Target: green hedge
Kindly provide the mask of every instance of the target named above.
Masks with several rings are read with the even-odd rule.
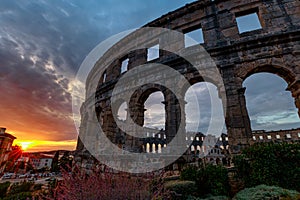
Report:
[[[234,159],[234,164],[238,170],[238,174],[244,181],[246,187],[251,187],[262,184],[269,185],[274,185],[289,189],[297,190],[300,191],[300,144],[292,144],[282,143],[278,144],[270,143],[265,144],[257,144],[248,148],[243,151],[242,155],[236,156]]]
[[[6,196],[7,190],[10,185],[10,183],[11,182],[7,181],[3,183],[0,183],[0,199]]]
[[[226,168],[222,166],[216,165],[218,166],[212,165],[208,165],[206,166],[202,166],[198,168],[194,166],[187,167],[187,168],[183,170],[181,174],[181,178],[182,180],[186,180],[195,181],[197,186],[197,194],[198,196],[211,195],[223,195],[228,196],[230,188],[228,181],[228,173]]]
[[[293,190],[289,190],[274,186],[272,186],[260,185],[255,187],[249,188],[247,188],[239,192],[233,199],[234,200],[260,200],[279,199],[296,200],[300,199],[300,195],[297,191]]]
[[[182,195],[182,197],[187,197],[187,196],[195,194],[197,192],[197,188],[195,182],[193,181],[186,181],[177,180],[173,181],[170,181],[165,183],[165,185],[164,185],[166,189],[174,192],[179,195]]]

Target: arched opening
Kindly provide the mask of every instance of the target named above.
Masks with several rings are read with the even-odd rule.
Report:
[[[187,91],[185,95],[186,107],[185,106],[186,120],[186,128],[187,132],[200,132],[206,135],[210,134],[218,137],[223,133],[227,132],[226,128],[222,101],[219,97],[218,88],[214,84],[207,82],[200,82],[191,86]],[[192,102],[196,98],[198,102]]]
[[[149,95],[149,96],[145,102],[144,105],[145,110],[144,117],[144,127],[146,127],[156,129],[161,129],[165,130],[165,105],[163,104],[164,100],[164,97],[162,92],[161,91],[157,91]]]
[[[247,108],[249,115],[251,123],[252,130],[266,130],[266,131],[287,129],[296,128],[300,128],[300,121],[298,115],[298,109],[295,107],[294,100],[292,97],[290,92],[285,90],[288,86],[287,82],[281,77],[272,73],[261,72],[261,73],[252,74],[251,76],[247,77],[243,83],[243,85],[246,89],[245,96],[247,104]],[[289,82],[291,80],[286,80]]]
[[[196,154],[200,156],[206,156],[208,152],[213,152],[212,148],[216,145],[217,139],[222,135],[226,135],[227,131],[226,127],[222,101],[219,97],[219,93],[218,89],[214,84],[207,82],[198,82],[191,86],[187,91],[185,95],[186,107],[185,105],[187,138],[192,141],[190,148],[191,152]],[[193,136],[188,134],[196,134]],[[212,136],[215,139],[211,139]]]

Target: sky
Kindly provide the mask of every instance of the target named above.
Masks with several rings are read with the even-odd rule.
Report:
[[[17,137],[15,144],[22,144],[22,142],[31,142],[28,150],[35,151],[55,149],[64,149],[73,150],[76,144],[77,134],[72,117],[71,92],[75,84],[75,77],[81,63],[91,50],[102,41],[113,35],[129,29],[137,28],[162,15],[193,1],[191,0],[169,0],[151,1],[129,0],[125,1],[117,0],[93,0],[87,1],[65,0],[30,0],[26,1],[8,0],[0,0],[0,127],[7,127],[7,132],[11,133]],[[295,106],[291,105],[292,99],[288,103],[284,103],[290,94],[284,91],[285,82],[276,76],[266,79],[262,78],[260,84],[267,84],[267,89],[256,85],[257,81],[250,76],[244,84],[254,85],[252,89],[247,87],[247,98],[253,126],[257,129],[275,129],[284,127],[300,127],[299,120],[296,115]],[[158,124],[162,116],[159,107],[152,103],[153,108],[149,110],[152,122]],[[153,99],[161,102],[159,95],[154,95]],[[268,92],[277,94],[272,99]],[[198,93],[205,100],[204,89],[202,93]],[[196,122],[191,116],[190,125]],[[272,107],[275,103],[283,106]],[[268,86],[274,86],[273,90],[269,90]],[[271,104],[267,100],[273,100]],[[262,102],[267,104],[262,106]]]

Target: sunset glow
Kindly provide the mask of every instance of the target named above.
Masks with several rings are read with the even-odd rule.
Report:
[[[28,149],[32,144],[34,142],[18,142],[20,143],[16,143],[20,146],[21,146],[22,150],[24,150],[24,151]]]
[[[29,152],[45,151],[58,150],[74,150],[76,145],[76,140],[60,141],[47,141],[39,140],[29,141],[15,140],[14,144],[12,145],[17,145],[22,147],[22,150]]]

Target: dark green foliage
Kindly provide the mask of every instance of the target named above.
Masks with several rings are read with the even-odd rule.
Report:
[[[20,192],[22,193],[12,194],[2,199],[3,200],[24,200],[31,199],[32,197],[32,196],[31,192]]]
[[[209,196],[205,198],[199,198],[191,196],[190,196],[186,199],[189,200],[229,200],[229,198],[225,196]]]
[[[233,199],[236,200],[264,200],[275,199],[298,200],[300,196],[300,195],[297,191],[284,189],[279,187],[262,185],[260,185],[255,187],[249,188],[247,188],[239,192]]]
[[[0,199],[4,197],[5,197],[5,196],[7,192],[8,187],[10,186],[10,182],[7,181],[3,183],[0,183]]]
[[[197,186],[197,192],[198,196],[209,195],[207,194],[216,195],[228,195],[230,188],[228,181],[228,178],[227,169],[222,166],[207,165],[207,166],[198,168],[191,166],[183,170],[181,174],[181,178],[182,180],[186,180],[195,181]]]
[[[65,151],[67,152],[64,152],[64,154],[60,159],[59,164],[61,169],[62,168],[63,170],[70,171],[71,171],[72,165],[72,160],[69,155],[69,152]]]
[[[300,191],[300,144],[293,144],[281,143],[279,144],[269,143],[267,144],[258,144],[250,147],[244,150],[242,154],[234,158],[234,164],[238,170],[238,174],[244,181],[246,187],[251,187],[262,184],[270,185],[274,185],[286,188]]]
[[[177,180],[175,181],[170,181],[166,183],[165,184],[165,188],[176,193],[178,195],[182,195],[182,198],[185,199],[187,198],[187,196],[195,194],[197,192],[197,188],[194,181],[183,181]]]
[[[222,195],[228,195],[230,187],[229,188],[227,169],[222,166],[219,166],[209,165],[204,168],[199,169],[199,173],[197,181],[199,191],[203,194]]]
[[[58,166],[59,162],[59,151],[56,151],[56,152],[53,158],[51,166],[51,171],[54,172],[59,172],[59,164]]]
[[[35,184],[32,182],[19,182],[21,183],[16,183],[12,184],[11,189],[10,187],[9,195],[13,195],[19,193],[30,192],[31,187]]]
[[[199,168],[195,166],[190,166],[188,167],[181,172],[180,177],[181,180],[185,180],[196,181],[198,176],[198,172]]]

